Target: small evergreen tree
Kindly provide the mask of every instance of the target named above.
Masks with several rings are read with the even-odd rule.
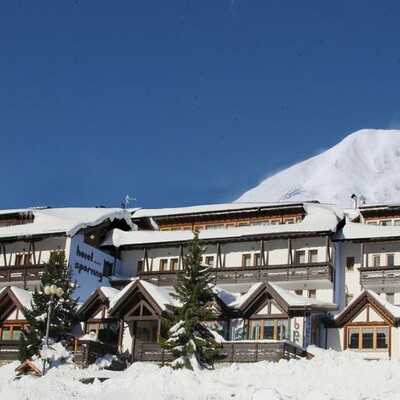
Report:
[[[77,301],[72,298],[75,287],[71,280],[71,271],[67,264],[65,257],[64,252],[52,253],[48,262],[45,266],[45,270],[41,279],[40,288],[35,288],[32,298],[31,310],[25,310],[24,314],[29,325],[23,330],[23,334],[20,340],[20,351],[19,358],[23,360],[39,354],[40,344],[45,339],[48,308],[50,297],[44,294],[44,287],[47,285],[55,285],[63,289],[63,295],[60,297],[54,296],[50,318],[49,340],[56,342],[64,338],[66,333],[70,332],[77,321],[76,313]]]
[[[202,265],[202,249],[197,236],[188,246],[188,252],[183,261],[184,273],[178,275],[175,287],[175,294],[170,294],[180,302],[182,306],[167,306],[167,311],[164,315],[162,321],[166,330],[161,342],[164,348],[171,351],[176,360],[171,364],[175,368],[212,368],[215,360],[218,358],[220,345],[215,341],[214,336],[204,324],[208,321],[214,321],[218,318],[214,310],[206,307],[207,302],[211,301],[213,297],[210,273],[207,266]]]

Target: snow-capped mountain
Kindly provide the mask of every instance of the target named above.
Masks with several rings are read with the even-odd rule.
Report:
[[[335,146],[320,154],[290,167],[266,179],[256,187],[244,193],[236,202],[279,201],[302,201],[313,200],[345,206],[351,206],[351,197],[354,192],[358,197],[365,196],[367,203],[400,203],[400,130],[378,130],[364,129],[351,134]]]

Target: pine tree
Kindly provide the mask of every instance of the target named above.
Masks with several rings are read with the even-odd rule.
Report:
[[[28,358],[39,354],[39,347],[46,334],[46,330],[48,306],[51,297],[44,294],[44,287],[47,285],[55,285],[63,289],[63,295],[60,297],[54,296],[50,318],[49,340],[56,342],[64,338],[66,333],[70,332],[77,321],[76,313],[77,301],[72,298],[75,287],[71,280],[71,271],[67,264],[65,257],[64,252],[52,253],[48,262],[45,266],[45,270],[41,279],[40,288],[35,288],[32,298],[31,310],[27,310],[24,312],[28,325],[23,331],[23,337],[20,341],[20,360],[24,357]]]
[[[212,368],[215,360],[218,358],[220,345],[215,341],[214,336],[204,324],[208,321],[215,321],[218,317],[213,309],[207,308],[206,304],[213,299],[212,286],[212,280],[208,267],[202,264],[202,256],[203,250],[196,235],[195,239],[188,245],[188,252],[183,261],[184,273],[178,275],[175,287],[175,293],[171,295],[179,301],[182,306],[167,306],[167,311],[163,317],[163,324],[166,329],[166,333],[160,344],[172,353],[176,360],[171,364],[175,368],[186,368],[190,369],[197,368]]]

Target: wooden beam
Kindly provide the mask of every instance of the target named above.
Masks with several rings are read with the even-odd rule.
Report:
[[[266,265],[265,253],[264,246],[264,240],[261,240],[260,243],[260,248],[261,264],[262,266]]]
[[[288,238],[288,264],[292,264],[292,242],[291,238]]]

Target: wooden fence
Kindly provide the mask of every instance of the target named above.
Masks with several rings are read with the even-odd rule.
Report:
[[[264,342],[241,341],[235,342],[223,342],[219,362],[243,362],[272,361],[277,361],[280,359],[288,359],[311,358],[311,355],[304,349],[288,341]],[[171,362],[173,358],[172,354],[160,347],[159,343],[143,343],[140,348],[135,353],[135,361],[160,362]]]

